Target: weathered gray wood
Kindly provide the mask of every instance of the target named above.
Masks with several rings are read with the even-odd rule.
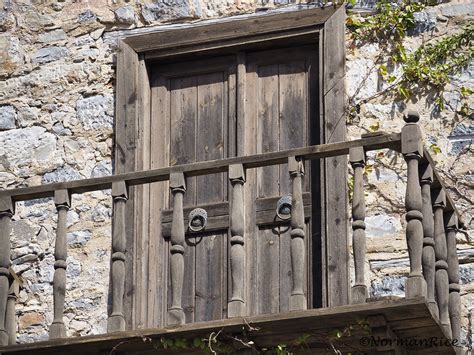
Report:
[[[67,249],[67,241],[66,237],[67,231],[67,212],[71,205],[70,196],[68,190],[56,190],[54,201],[58,214],[54,256],[55,256],[54,268],[55,268],[53,283],[54,317],[50,327],[49,334],[49,339],[62,338],[66,337],[66,329],[63,318],[65,298],[66,288]]]
[[[406,125],[402,128],[401,139],[402,143],[401,148],[402,153],[407,163],[407,185],[405,198],[406,216],[407,223],[406,230],[406,236],[410,261],[410,272],[407,280],[406,289],[406,298],[422,297],[426,296],[426,282],[423,277],[422,270],[423,230],[422,198],[419,177],[419,161],[423,155],[423,148],[422,144],[421,131],[417,124],[420,116],[415,112],[408,112],[404,118]]]
[[[302,161],[298,160],[294,157],[288,158],[288,169],[292,185],[292,204],[291,227],[291,257],[293,286],[289,301],[289,310],[303,310],[307,308],[307,303],[306,296],[304,292],[304,273],[306,252],[305,249],[305,229],[304,214],[302,194],[302,177],[304,174],[304,165]]]
[[[108,318],[107,329],[108,333],[125,330],[126,325],[124,311],[125,270],[126,250],[126,205],[128,197],[128,191],[125,181],[112,184],[113,210],[114,215],[113,222],[112,247],[111,260],[111,279],[112,301],[112,311]]]
[[[423,236],[424,234],[423,244],[422,261],[423,273],[427,286],[427,299],[430,309],[434,315],[439,316],[438,307],[435,298],[435,263],[436,261],[434,247],[434,223],[431,196],[431,185],[433,181],[433,170],[431,166],[424,161],[420,166],[420,178],[422,198],[422,210],[423,218],[422,222],[423,226]]]
[[[400,133],[391,133],[369,138],[326,144],[316,145],[274,152],[227,158],[166,167],[144,171],[124,173],[118,173],[117,175],[57,183],[17,189],[9,189],[0,191],[0,198],[11,197],[15,201],[19,201],[49,197],[53,197],[56,190],[65,189],[69,190],[71,194],[75,194],[111,188],[113,182],[124,181],[130,186],[169,180],[170,172],[177,171],[182,171],[188,176],[195,176],[223,172],[227,171],[229,165],[236,164],[243,164],[246,170],[259,167],[285,163],[289,156],[297,156],[307,160],[312,160],[348,154],[350,148],[362,146],[369,151],[387,148],[399,151]]]
[[[230,241],[231,247],[230,253],[231,273],[232,286],[231,291],[231,298],[228,304],[228,317],[245,316],[244,283],[245,251],[244,247],[245,235],[244,202],[244,195],[243,186],[245,182],[245,173],[242,165],[233,165],[229,167],[229,179],[232,185],[231,229],[231,237]]]
[[[16,319],[15,305],[19,295],[20,287],[20,282],[18,278],[10,268],[10,286],[8,296],[6,313],[5,320],[5,330],[7,331],[9,339],[8,344],[11,345],[16,344],[16,330],[17,326]]]
[[[330,7],[314,9],[309,9],[305,11],[294,11],[261,15],[246,15],[232,18],[216,20],[193,26],[180,25],[171,26],[165,31],[161,30],[146,34],[126,37],[125,41],[138,52],[155,51],[148,56],[154,58],[161,53],[174,48],[181,48],[193,51],[194,46],[202,50],[228,46],[227,42],[236,45],[231,41],[238,38],[239,42],[252,42],[256,36],[264,34],[292,31],[302,32],[312,27],[318,28],[336,11]]]
[[[458,223],[456,215],[454,212],[449,212],[445,215],[447,238],[447,255],[449,287],[449,308],[448,306],[452,333],[452,338],[461,341],[461,315],[460,284],[459,265],[456,243],[456,234],[458,227]]]
[[[365,281],[366,238],[365,233],[365,225],[366,209],[363,185],[363,171],[365,164],[365,153],[362,147],[350,149],[349,159],[354,172],[354,186],[352,200],[352,218],[353,240],[354,269],[355,271],[355,283],[351,290],[351,303],[364,303],[368,297],[367,287]]]
[[[170,177],[170,187],[173,198],[173,221],[171,234],[170,261],[171,288],[172,294],[172,304],[168,311],[168,324],[172,325],[185,323],[185,315],[182,306],[182,296],[184,273],[184,261],[183,256],[185,249],[185,231],[183,213],[183,197],[186,190],[186,186],[184,174],[180,173],[173,173]]]
[[[439,320],[445,331],[451,337],[451,329],[449,315],[449,281],[448,277],[447,248],[444,220],[444,209],[446,205],[445,191],[441,189],[433,191],[434,224],[434,230],[435,250],[436,262],[435,266],[436,270],[435,280],[436,294],[436,298],[439,309]]]
[[[347,218],[347,155],[325,159],[322,171],[322,194],[324,198],[322,216],[323,236],[325,252],[326,292],[327,306],[343,305],[349,303],[349,260]],[[323,115],[321,119],[321,143],[329,143],[345,141],[346,135],[345,104],[345,44],[345,8],[341,7],[325,22],[320,41],[321,45],[320,55],[321,81],[319,91],[321,104],[320,111]]]
[[[9,341],[9,336],[5,328],[6,322],[5,322],[9,289],[9,280],[10,274],[9,270],[10,264],[10,252],[11,248],[10,244],[11,220],[15,210],[15,205],[11,198],[5,197],[0,198],[0,345],[8,345]]]

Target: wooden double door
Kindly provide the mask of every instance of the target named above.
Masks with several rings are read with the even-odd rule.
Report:
[[[302,46],[260,51],[243,51],[233,54],[209,57],[192,58],[172,63],[158,63],[150,68],[151,86],[150,167],[154,168],[282,150],[319,143],[318,92],[318,63],[316,46]],[[245,188],[245,301],[248,315],[283,312],[288,310],[292,281],[289,226],[274,217],[278,198],[290,192],[290,183],[287,164],[247,170]],[[184,255],[184,276],[183,305],[187,323],[226,318],[231,285],[229,259],[229,183],[226,172],[212,175],[187,178],[184,198],[185,214],[194,207],[205,205],[212,229],[186,235],[186,247]],[[169,229],[172,204],[168,183],[154,183],[149,188],[150,218],[148,275],[155,275],[155,281],[149,284],[146,307],[154,325],[166,324],[166,314],[171,301],[169,267]],[[305,288],[309,308],[317,306],[321,295],[321,270],[319,210],[320,206],[319,186],[319,163],[306,162],[304,182],[306,226],[306,251]]]

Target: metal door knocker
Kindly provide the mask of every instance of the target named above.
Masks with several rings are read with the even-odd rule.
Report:
[[[201,208],[194,208],[189,214],[188,221],[189,219],[189,224],[188,226],[190,231],[194,232],[198,232],[203,230],[206,227],[207,223],[207,218],[208,218],[206,210],[205,210]]]

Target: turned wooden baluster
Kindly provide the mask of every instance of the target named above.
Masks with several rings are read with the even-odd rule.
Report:
[[[431,185],[433,181],[433,172],[431,167],[427,162],[423,162],[420,166],[420,179],[422,196],[423,232],[424,237],[423,242],[422,263],[423,261],[423,274],[427,284],[427,297],[428,305],[432,313],[438,318],[439,316],[438,306],[435,299],[435,252],[434,247],[435,243],[434,238],[434,221],[431,197]]]
[[[230,258],[232,289],[231,299],[228,305],[228,317],[245,316],[244,286],[244,268],[245,264],[244,237],[245,224],[244,219],[244,195],[243,186],[245,182],[245,172],[242,164],[229,165],[229,177],[232,187],[232,199],[230,227],[231,233],[230,245],[231,244]]]
[[[366,247],[365,227],[366,208],[363,187],[363,171],[365,164],[365,153],[363,147],[357,147],[349,149],[350,162],[354,172],[354,187],[352,199],[352,210],[353,248],[355,275],[355,283],[351,290],[351,300],[354,304],[367,302],[368,294],[367,287],[365,283],[365,269]]]
[[[458,222],[457,217],[454,212],[450,211],[445,215],[447,235],[448,274],[449,284],[449,312],[452,334],[453,339],[461,340],[460,327],[460,309],[461,305],[460,296],[460,287],[459,264],[456,243],[456,234],[458,227]]]
[[[289,301],[289,310],[303,310],[307,309],[307,302],[303,287],[304,283],[305,253],[305,231],[304,208],[302,194],[302,177],[304,174],[304,165],[302,161],[296,159],[296,157],[288,157],[288,167],[290,178],[292,182],[292,201],[291,224],[291,241],[290,248],[292,269],[293,285]]]
[[[416,123],[420,120],[417,112],[409,112],[404,118],[406,125],[402,128],[401,139],[401,145],[402,153],[408,165],[407,174],[407,184],[405,200],[407,225],[406,230],[406,235],[410,264],[410,271],[406,286],[406,298],[426,297],[426,284],[422,272],[423,229],[422,199],[418,168],[419,162],[423,155],[423,149],[421,131]]]
[[[451,330],[448,305],[449,301],[449,281],[448,277],[447,248],[444,220],[444,209],[446,205],[446,197],[443,189],[433,190],[434,223],[434,229],[435,251],[436,262],[435,267],[436,268],[435,281],[437,303],[439,308],[439,315],[440,321],[446,333],[451,337]]]
[[[10,285],[7,303],[6,315],[5,324],[5,328],[8,334],[9,338],[9,345],[12,345],[16,343],[16,330],[15,311],[15,307],[16,301],[19,295],[19,291],[20,283],[17,277],[14,272],[10,269]]]
[[[126,235],[125,219],[126,213],[126,202],[128,198],[128,190],[125,181],[119,181],[112,184],[113,210],[113,223],[112,246],[112,253],[111,257],[112,263],[111,280],[112,288],[112,311],[108,319],[107,331],[110,332],[124,331],[126,326],[123,305],[124,289],[125,285]]]
[[[49,332],[49,339],[63,338],[66,337],[66,330],[63,318],[65,298],[66,289],[67,245],[67,241],[66,237],[67,231],[67,212],[70,207],[70,196],[68,190],[57,190],[55,192],[54,201],[58,214],[54,257],[55,255],[53,286],[54,317]]]
[[[184,262],[185,240],[185,230],[183,212],[183,199],[186,189],[185,178],[183,173],[178,172],[170,174],[170,187],[173,197],[173,217],[171,230],[170,265],[171,286],[172,294],[172,304],[168,312],[168,324],[172,325],[185,323],[185,315],[182,306],[182,295],[184,276]]]
[[[0,200],[0,345],[8,345],[9,341],[9,336],[7,332],[6,325],[7,302],[9,291],[9,280],[10,274],[9,270],[10,262],[10,243],[11,221],[14,211],[14,203],[11,198],[6,197],[1,199]]]

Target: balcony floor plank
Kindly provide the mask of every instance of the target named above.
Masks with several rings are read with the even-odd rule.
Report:
[[[329,338],[337,350],[353,352],[373,352],[377,348],[361,345],[361,338],[365,336],[377,336],[375,330],[369,335],[356,331],[349,336],[338,338],[328,336],[371,317],[383,315],[387,323],[398,338],[407,341],[411,339],[435,339],[445,342],[446,338],[437,320],[433,318],[424,299],[403,299],[391,300],[383,300],[361,304],[283,313],[220,320],[196,323],[173,327],[136,330],[117,333],[52,340],[30,344],[19,344],[0,348],[0,354],[24,355],[33,353],[38,355],[61,354],[73,355],[78,354],[98,355],[113,354],[141,355],[162,353],[163,348],[154,348],[162,338],[181,339],[208,338],[210,334],[220,332],[220,339],[230,339],[230,335],[243,340],[242,329],[246,329],[247,337],[261,348],[284,344],[290,345],[303,335],[307,335],[306,346],[312,350],[307,353],[316,354],[330,350]],[[426,346],[413,347],[407,346],[408,354],[456,354],[455,349],[451,346],[430,347]],[[201,350],[190,350],[189,353],[203,353]],[[181,348],[174,353],[188,353]]]

